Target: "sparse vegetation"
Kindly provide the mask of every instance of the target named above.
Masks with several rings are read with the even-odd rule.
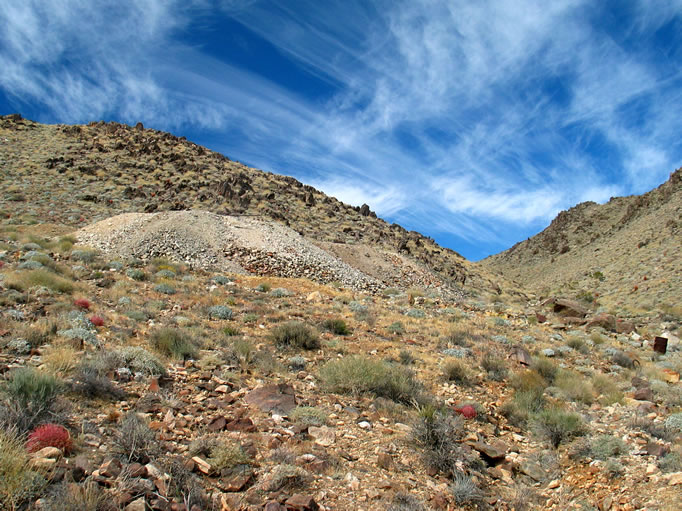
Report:
[[[306,349],[310,350],[319,348],[320,345],[318,336],[310,326],[300,322],[289,322],[275,327],[272,332],[272,338],[275,345],[280,348],[291,348]]]
[[[155,433],[150,428],[146,421],[137,414],[133,412],[129,412],[122,420],[114,436],[114,442],[117,452],[128,462],[135,462],[146,463],[158,453],[158,444]]]
[[[345,357],[339,360],[327,363],[320,371],[320,377],[327,389],[331,392],[356,395],[368,392],[380,397],[386,397],[397,402],[410,403],[420,399],[421,386],[409,369],[382,361],[375,360],[362,356],[356,355]]]
[[[23,292],[36,287],[44,287],[54,292],[68,294],[72,293],[74,289],[74,283],[47,270],[41,269],[19,272],[9,275],[5,281],[7,288]]]
[[[46,484],[45,479],[36,472],[31,469],[29,457],[19,436],[11,431],[0,428],[0,508],[10,511],[19,510],[21,506],[35,498]]]
[[[581,435],[584,431],[582,420],[578,414],[563,411],[557,408],[548,408],[533,415],[531,424],[536,433],[548,440],[555,449],[563,442],[575,436]]]
[[[443,369],[445,378],[448,381],[454,382],[462,385],[466,385],[470,383],[472,379],[470,365],[464,361],[459,359],[449,359],[445,364]]]
[[[192,358],[196,358],[198,354],[197,348],[191,335],[183,329],[166,327],[153,332],[151,336],[151,343],[154,348],[163,355],[169,357],[181,360]]]
[[[350,331],[344,320],[338,319],[328,319],[323,321],[321,325],[323,329],[332,333],[336,335],[349,335]]]
[[[53,375],[30,368],[23,368],[12,371],[9,380],[4,386],[4,390],[8,398],[6,405],[2,409],[0,420],[6,428],[15,428],[21,432],[29,431],[49,416],[57,396],[62,388],[61,384]]]

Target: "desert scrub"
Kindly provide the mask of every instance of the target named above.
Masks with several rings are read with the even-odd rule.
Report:
[[[403,324],[400,322],[395,322],[393,323],[387,327],[388,332],[396,335],[400,335],[406,332],[405,331]]]
[[[87,248],[80,248],[78,249],[73,249],[70,254],[71,259],[85,263],[90,263],[94,261],[98,253],[95,250]]]
[[[154,432],[149,427],[146,421],[134,412],[129,412],[123,419],[113,438],[115,451],[125,459],[128,463],[132,462],[147,463],[158,451],[156,436]]]
[[[413,354],[408,350],[401,350],[399,353],[399,362],[404,365],[413,365],[416,360]]]
[[[628,452],[627,444],[617,437],[610,435],[599,435],[590,442],[590,454],[594,459],[605,460],[625,454]]]
[[[191,335],[183,329],[166,327],[153,332],[151,336],[151,343],[154,348],[163,355],[169,357],[180,360],[196,358],[198,351],[193,339]]]
[[[524,370],[513,375],[510,380],[510,383],[513,388],[519,391],[524,391],[533,390],[542,392],[547,386],[547,382],[539,373],[534,370]]]
[[[136,268],[128,268],[125,273],[128,277],[134,280],[138,281],[142,281],[146,279],[146,275],[144,271],[140,269]]]
[[[442,473],[450,478],[457,471],[456,462],[465,462],[472,466],[478,465],[480,458],[472,454],[467,454],[460,443],[465,433],[463,419],[459,416],[455,416],[447,409],[440,409],[431,404],[420,406],[418,416],[411,429],[411,438],[420,449],[423,462],[426,467]]]
[[[547,357],[542,356],[534,359],[531,365],[531,369],[537,373],[544,378],[549,385],[553,384],[556,377],[558,373],[558,369],[556,365]]]
[[[450,359],[444,364],[443,370],[444,378],[449,381],[464,385],[470,384],[472,380],[472,374],[469,363],[468,364],[462,360],[454,358],[456,359]]]
[[[582,419],[578,414],[567,412],[557,408],[548,408],[532,416],[531,421],[531,426],[536,433],[550,442],[555,449],[564,441],[584,433]]]
[[[74,369],[77,364],[77,351],[71,346],[67,344],[62,345],[52,345],[42,353],[42,361],[54,375],[67,375]]]
[[[163,294],[170,295],[176,294],[177,290],[172,286],[166,283],[161,283],[154,286],[154,291],[158,292]]]
[[[211,319],[215,319],[226,320],[231,319],[233,314],[231,309],[229,307],[221,305],[217,305],[208,308],[208,317]]]
[[[326,319],[321,324],[321,328],[326,331],[330,332],[336,335],[347,335],[351,332],[345,322],[341,319]]]
[[[216,443],[210,450],[210,454],[207,460],[215,471],[222,473],[226,471],[230,471],[240,466],[249,466],[251,462],[250,458],[243,450],[239,443],[230,439],[223,439]]]
[[[30,460],[27,452],[24,447],[22,439],[16,434],[9,430],[0,429],[0,508],[13,511],[20,508],[26,503],[34,500],[47,482],[37,473],[31,470]]]
[[[36,270],[24,271],[11,274],[5,279],[5,284],[7,288],[23,292],[34,287],[44,287],[54,292],[66,294],[70,294],[74,288],[74,283],[47,270],[43,269]]]
[[[275,345],[280,348],[290,348],[317,349],[320,345],[318,337],[315,331],[307,325],[301,322],[288,322],[274,328],[271,333],[271,337]]]
[[[494,381],[502,381],[507,377],[508,370],[504,361],[500,358],[491,353],[487,352],[484,356],[481,362],[481,366],[486,372],[489,378]]]
[[[241,334],[240,330],[236,327],[231,326],[227,326],[222,329],[223,336],[224,335],[228,337],[232,337],[241,335]]]
[[[395,495],[386,511],[426,511],[426,508],[422,502],[418,498],[406,493],[401,492]]]
[[[452,484],[450,486],[450,491],[456,503],[461,506],[468,505],[475,505],[484,501],[485,499],[485,495],[482,489],[477,486],[471,477],[461,472],[458,472],[454,475]]]
[[[299,406],[292,411],[290,415],[291,420],[297,423],[307,426],[321,426],[325,424],[327,420],[327,413],[318,408],[307,406]]]
[[[329,362],[320,370],[320,377],[326,389],[331,392],[358,395],[364,393],[371,393],[379,397],[384,397],[402,403],[410,403],[421,400],[421,385],[415,377],[413,372],[407,368],[379,360],[374,360],[360,355],[356,355]]]
[[[469,347],[474,342],[479,342],[484,339],[481,335],[475,334],[468,328],[464,327],[459,327],[451,330],[443,339],[444,343],[449,346]]]
[[[41,506],[41,510],[48,511],[117,511],[117,507],[109,495],[94,481],[88,480],[82,484],[68,483],[65,481],[51,488],[47,496],[43,500],[46,502]]]
[[[504,403],[501,408],[501,414],[506,417],[510,424],[520,427],[525,426],[533,415],[543,410],[546,404],[542,389],[533,389],[529,390],[517,390],[512,399]]]
[[[589,348],[586,343],[582,338],[575,336],[570,336],[566,344],[573,349],[581,353],[585,354],[589,353]]]
[[[57,396],[61,390],[62,386],[59,380],[51,374],[42,372],[32,368],[23,368],[13,370],[8,381],[3,388],[8,398],[8,404],[3,408],[0,422],[5,423],[5,427],[14,427],[20,432],[25,432],[32,429],[50,414]]]
[[[617,403],[622,403],[624,399],[624,394],[618,387],[611,377],[603,374],[596,374],[592,380],[592,386],[598,395],[598,399],[601,404],[607,406]]]
[[[176,278],[176,274],[173,270],[167,269],[162,269],[158,271],[157,271],[154,276],[158,279],[167,279],[171,280]]]
[[[585,379],[582,375],[569,371],[561,371],[557,377],[555,384],[561,391],[563,396],[571,401],[578,402],[588,405],[594,401],[594,391],[590,381]]]

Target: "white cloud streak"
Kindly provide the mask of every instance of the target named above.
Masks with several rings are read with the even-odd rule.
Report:
[[[679,112],[682,108],[680,55],[670,48],[667,57],[617,41],[599,22],[600,6],[583,0],[497,2],[429,0],[362,0],[277,2],[258,0],[119,2],[72,0],[48,3],[26,0],[0,3],[0,23],[9,28],[0,37],[0,87],[21,101],[38,101],[64,121],[86,121],[106,114],[171,129],[193,126],[224,137],[219,146],[227,154],[263,168],[294,175],[356,206],[365,202],[378,212],[422,229],[446,231],[465,240],[485,240],[488,244],[511,245],[505,224],[537,229],[561,210],[583,200],[606,201],[612,194],[641,192],[663,181],[682,160]],[[210,24],[217,12],[236,20],[329,87],[325,99],[314,99],[204,53],[201,47],[179,43],[177,33]],[[619,35],[647,42],[654,32],[682,16],[682,2],[636,2],[626,26],[614,27]]]

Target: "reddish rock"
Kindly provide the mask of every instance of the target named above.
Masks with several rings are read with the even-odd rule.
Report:
[[[300,494],[296,494],[285,501],[285,504],[287,511],[319,511],[319,506],[311,496],[307,496]]]
[[[138,463],[132,463],[126,467],[126,472],[129,476],[134,478],[143,477],[143,478],[147,476],[147,469],[145,466]]]
[[[635,326],[633,322],[618,319],[616,322],[616,332],[620,334],[629,334],[635,331]]]
[[[247,487],[252,480],[252,474],[249,473],[245,474],[234,474],[226,478],[221,481],[221,486],[224,491],[229,492],[237,492],[241,491]]]
[[[646,450],[648,455],[652,455],[660,458],[664,456],[669,452],[669,448],[663,445],[655,443],[647,443]]]
[[[282,414],[287,414],[296,407],[295,393],[293,387],[287,384],[274,384],[257,388],[247,394],[243,399],[249,404],[255,406],[266,412],[274,412]]]
[[[544,323],[547,321],[547,317],[543,314],[539,313],[536,313],[536,316],[538,323]]]
[[[390,470],[394,467],[394,462],[392,456],[387,453],[379,453],[377,457],[377,465],[381,468],[386,470]]]
[[[108,478],[115,478],[119,476],[122,470],[122,464],[118,459],[114,458],[105,462],[100,466],[99,471],[100,476]]]
[[[512,351],[511,358],[515,360],[521,364],[526,366],[530,366],[532,362],[531,354],[524,348],[520,346],[513,346]]]
[[[588,309],[578,302],[574,300],[559,298],[554,301],[553,311],[558,314],[570,317],[583,318],[587,315]]]
[[[507,446],[500,442],[494,442],[494,444],[489,444],[482,442],[474,442],[469,445],[474,449],[480,452],[484,457],[493,462],[498,462],[504,459],[507,451]]]
[[[632,397],[636,400],[643,401],[653,401],[654,397],[653,391],[647,387],[642,387],[644,388],[637,389]]]
[[[283,509],[277,501],[276,501],[270,500],[272,501],[267,502],[264,507],[264,511],[280,511]]]
[[[615,331],[617,323],[616,318],[612,315],[605,313],[600,313],[589,319],[586,325],[587,329],[598,327],[604,328],[606,330],[611,331]]]
[[[248,418],[242,418],[231,421],[224,426],[227,431],[238,431],[246,433],[256,432],[257,429],[252,420]]]
[[[227,420],[222,416],[214,419],[207,425],[207,430],[214,433],[223,430],[227,424]]]

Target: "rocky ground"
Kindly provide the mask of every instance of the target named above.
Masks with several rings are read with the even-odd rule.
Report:
[[[261,277],[200,269],[161,258],[122,260],[76,244],[71,237],[48,239],[31,233],[35,227],[3,224],[0,279],[2,403],[0,440],[8,447],[0,455],[0,482],[0,496],[5,507],[47,509],[222,509],[227,510],[392,509],[677,509],[682,486],[679,322],[673,320],[641,325],[606,317],[572,300],[558,299],[521,308],[512,304],[447,300],[435,294],[391,290],[371,294],[300,278]],[[66,428],[70,442],[58,441],[34,428],[44,422]],[[60,390],[52,397],[34,390],[43,377],[52,378]],[[652,350],[655,335],[667,336],[667,354]],[[9,470],[6,456],[25,461]],[[19,400],[27,405],[21,410],[11,405]],[[75,505],[87,498],[88,508]]]
[[[0,489],[0,509],[80,510],[384,510],[525,509],[674,510],[682,497],[682,410],[679,294],[666,290],[665,307],[609,307],[569,286],[538,299],[419,235],[376,219],[368,208],[351,208],[291,179],[251,169],[170,134],[98,122],[87,126],[46,126],[10,116],[0,119]],[[613,285],[623,274],[593,271],[590,278]],[[667,272],[676,264],[665,249],[656,264]],[[657,238],[639,248],[669,242]]]

